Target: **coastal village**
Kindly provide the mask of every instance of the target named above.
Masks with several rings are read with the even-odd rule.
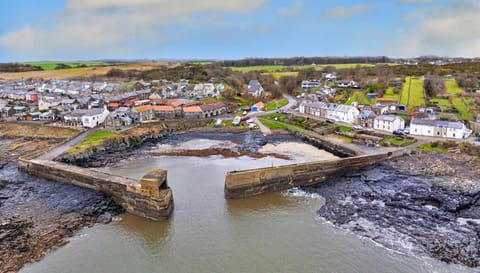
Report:
[[[0,74],[0,172],[9,177],[20,177],[20,171],[31,175],[18,187],[9,182],[0,185],[6,187],[1,196],[6,204],[23,204],[23,195],[44,196],[44,191],[56,193],[57,186],[37,182],[39,178],[97,190],[98,195],[85,191],[78,195],[90,196],[73,218],[61,208],[38,214],[55,220],[60,217],[61,226],[45,225],[35,220],[24,219],[18,220],[14,210],[5,210],[8,220],[2,235],[13,239],[4,242],[15,246],[13,251],[0,250],[0,256],[9,258],[5,268],[19,269],[28,261],[38,260],[53,246],[64,244],[72,230],[96,223],[107,223],[125,212],[154,221],[169,221],[174,211],[173,201],[177,185],[171,189],[167,181],[168,170],[152,169],[139,180],[105,172],[103,168],[123,164],[129,168],[145,158],[201,157],[203,161],[247,157],[252,158],[249,170],[237,170],[233,164],[225,175],[222,198],[235,199],[281,191],[283,196],[292,190],[305,190],[320,194],[334,192],[339,195],[325,195],[327,202],[317,213],[341,227],[339,215],[344,215],[353,222],[360,216],[375,222],[380,214],[386,227],[400,229],[391,236],[410,236],[419,245],[425,244],[427,255],[450,262],[475,267],[480,261],[463,237],[472,238],[475,225],[457,226],[454,213],[476,219],[477,199],[469,197],[472,192],[479,192],[475,182],[480,148],[480,89],[477,74],[459,74],[402,76],[401,71],[423,71],[422,65],[409,62],[398,64],[351,64],[347,67],[306,65],[298,67],[276,66],[224,67],[218,64],[179,63],[147,72],[140,70],[124,72],[114,66],[103,76],[46,78]],[[322,152],[322,158],[290,164],[295,156],[275,147],[271,151],[262,149],[293,140],[297,155],[309,154],[303,148]],[[455,235],[439,232],[428,225],[402,219],[417,219],[416,215],[440,226],[451,224]],[[221,143],[213,146],[183,147],[183,143],[199,136],[204,142]],[[38,238],[18,232],[32,227],[48,233],[45,237]],[[436,238],[444,238],[452,238],[447,253],[439,250]],[[440,186],[430,181],[440,178],[450,181],[447,190],[425,190]],[[366,208],[357,215],[343,198],[353,198],[356,208]],[[179,143],[177,150],[158,148],[165,144]],[[404,180],[408,177],[425,176],[421,181]],[[426,68],[433,70],[444,66],[429,63]],[[374,183],[375,190],[365,189],[364,183]],[[440,217],[430,213],[433,207],[438,208]],[[351,197],[343,194],[351,190],[351,184],[355,192]],[[395,181],[395,191],[388,190],[391,181]],[[388,245],[380,235],[375,242]],[[272,160],[283,160],[284,164],[274,165]],[[64,73],[70,69],[62,69],[51,73]],[[263,160],[264,166],[257,166],[257,160]],[[333,187],[348,187],[337,192]],[[156,75],[176,75],[172,77],[151,76]],[[403,197],[402,192],[408,192],[409,198]],[[458,199],[467,200],[459,206]],[[378,207],[378,212],[367,214]]]
[[[317,120],[350,128],[342,131],[362,131],[367,134],[382,133],[389,133],[398,137],[407,136],[431,137],[440,139],[477,140],[478,130],[480,122],[480,111],[477,103],[480,96],[480,90],[473,90],[464,101],[455,97],[459,94],[447,95],[439,99],[433,97],[428,104],[417,103],[409,98],[405,99],[401,96],[410,96],[410,90],[398,92],[407,81],[391,80],[382,95],[371,88],[376,85],[376,79],[369,79],[368,83],[337,79],[337,72],[322,73],[322,78],[305,80],[296,88],[296,95],[289,96],[291,103],[286,109],[287,99],[269,99],[269,90],[264,90],[260,81],[255,79],[245,82],[242,91],[238,95],[248,98],[244,101],[228,100],[224,98],[225,89],[232,89],[226,84],[214,79],[209,82],[191,84],[189,80],[172,81],[162,80],[127,82],[96,82],[69,80],[0,80],[0,122],[16,122],[83,129],[102,128],[107,130],[120,131],[145,123],[170,119],[216,119],[219,125],[225,125],[224,121],[233,120],[230,126],[238,126],[243,122],[251,128],[258,128],[248,117],[274,113],[288,114],[302,118]],[[455,112],[456,108],[468,103],[467,108],[469,119],[459,120],[465,116],[462,112]],[[349,96],[343,103],[336,98],[345,94],[347,89]],[[446,76],[445,81],[456,81]],[[446,105],[454,99],[450,108]],[[303,125],[307,129],[316,129]],[[422,93],[419,99],[424,100]],[[394,88],[398,94],[393,93]]]

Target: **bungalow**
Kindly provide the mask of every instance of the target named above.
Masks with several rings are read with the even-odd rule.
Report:
[[[184,107],[183,109],[184,117],[188,119],[198,119],[202,117],[203,117],[203,113],[202,109],[198,106],[190,106],[188,107]]]
[[[453,122],[437,120],[415,119],[411,121],[410,128],[410,133],[414,135],[419,135],[436,137],[451,138],[461,139],[469,136],[472,130],[468,130],[464,124],[460,122]]]
[[[136,121],[141,122],[149,121],[154,119],[155,115],[154,114],[153,107],[150,105],[143,105],[135,107],[134,107],[132,111],[132,115]]]
[[[343,122],[352,123],[354,123],[360,113],[358,109],[352,106],[346,105],[339,105],[332,110],[327,110],[327,118]]]
[[[258,80],[250,80],[250,81],[247,87],[249,93],[253,95],[254,97],[258,97],[264,94],[264,90],[262,86]]]
[[[381,130],[391,132],[401,129],[405,129],[405,121],[401,118],[397,116],[389,115],[379,115],[381,116],[377,116],[374,120],[373,128],[377,130]]]
[[[319,80],[305,80],[303,81],[302,82],[301,87],[304,91],[305,90],[312,88],[316,88],[320,87],[321,81]]]
[[[257,112],[262,111],[265,105],[263,102],[258,102],[252,106],[251,109],[252,112]]]

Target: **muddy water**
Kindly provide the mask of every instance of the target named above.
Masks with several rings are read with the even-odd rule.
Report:
[[[428,258],[422,258],[387,250],[371,242],[336,228],[316,216],[316,212],[324,201],[321,196],[296,190],[240,200],[225,200],[223,194],[224,179],[226,171],[295,163],[310,160],[309,156],[297,156],[290,161],[268,157],[260,159],[246,157],[225,159],[216,155],[208,158],[188,157],[162,157],[126,160],[108,170],[114,173],[139,178],[151,167],[167,168],[169,182],[174,192],[175,208],[172,218],[164,222],[153,222],[127,214],[108,225],[97,225],[89,229],[85,229],[67,245],[48,255],[41,262],[26,266],[21,272],[79,273],[88,272],[183,272],[383,272],[468,272],[464,267],[447,265]],[[280,148],[291,155],[298,154],[299,147],[295,143],[295,151],[288,151],[283,144]]]

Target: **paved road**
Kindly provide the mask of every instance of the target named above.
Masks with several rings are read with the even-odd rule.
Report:
[[[92,130],[88,130],[78,135],[74,138],[63,144],[54,148],[54,149],[43,155],[38,158],[38,159],[45,160],[52,160],[56,157],[65,152],[76,145],[80,143],[85,139],[88,134],[98,129],[94,129]]]
[[[288,103],[284,106],[279,109],[271,110],[273,111],[261,112],[251,112],[246,115],[251,118],[256,123],[263,135],[269,135],[273,132],[259,120],[258,120],[257,116],[261,115],[265,115],[278,112],[289,112],[292,107],[296,105],[297,101],[291,96],[283,93],[283,97],[287,99]]]

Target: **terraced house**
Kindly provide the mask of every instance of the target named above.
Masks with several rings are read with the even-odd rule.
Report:
[[[460,139],[467,138],[471,134],[471,130],[467,129],[463,123],[459,122],[454,122],[439,120],[415,119],[411,121],[410,128],[410,133],[413,135],[429,136],[434,137],[451,138]]]

